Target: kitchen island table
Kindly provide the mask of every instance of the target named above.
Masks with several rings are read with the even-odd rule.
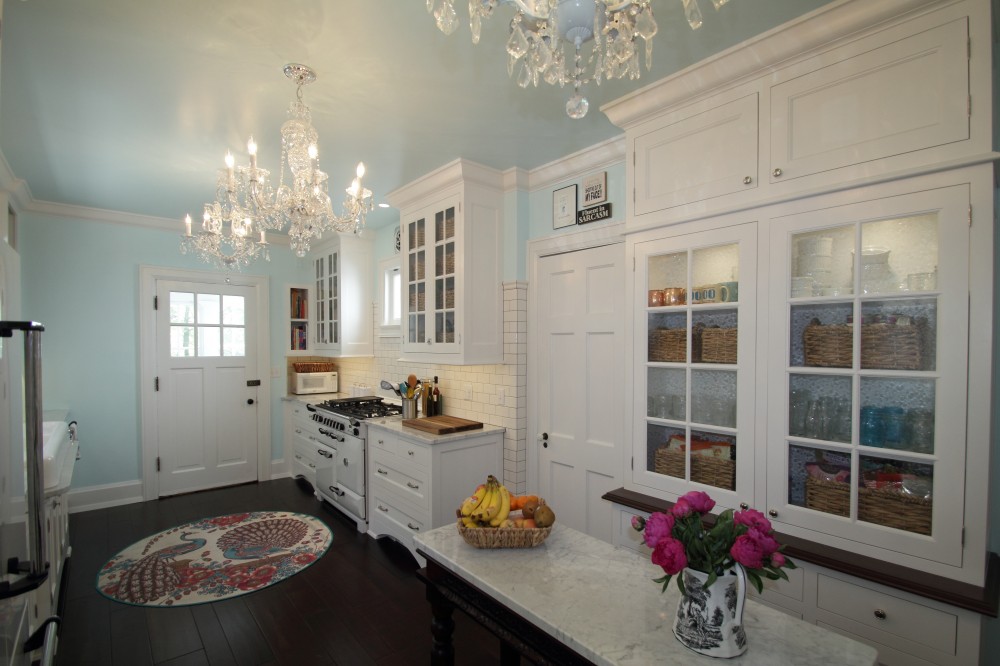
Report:
[[[413,537],[417,549],[428,563],[419,573],[427,586],[427,597],[432,606],[432,664],[451,664],[455,661],[451,637],[454,625],[451,615],[456,606],[500,637],[503,664],[516,664],[522,654],[535,663],[642,665],[734,664],[759,666],[839,664],[871,666],[877,662],[876,649],[748,599],[743,615],[749,644],[746,654],[724,662],[694,653],[678,643],[672,632],[679,593],[673,581],[664,594],[652,580],[661,576],[663,571],[642,555],[612,545],[557,523],[546,541],[531,549],[476,549],[464,542],[455,525],[446,525]]]

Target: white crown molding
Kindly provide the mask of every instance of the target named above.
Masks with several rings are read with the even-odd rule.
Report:
[[[394,209],[402,210],[432,193],[439,193],[447,188],[472,183],[499,190],[505,186],[505,177],[503,173],[495,169],[460,158],[458,158],[419,178],[387,194],[385,198]]]
[[[574,179],[584,174],[609,167],[624,161],[626,150],[625,136],[622,134],[576,152],[542,166],[533,169],[529,172],[528,185],[529,192],[546,189],[563,182]]]
[[[528,190],[530,183],[530,171],[517,167],[512,167],[503,172],[503,188],[505,193],[521,190]]]

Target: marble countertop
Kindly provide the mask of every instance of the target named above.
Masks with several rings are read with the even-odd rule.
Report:
[[[482,429],[478,429],[440,435],[404,426],[401,416],[372,419],[366,421],[369,429],[375,428],[380,429],[428,444],[444,443],[457,440],[466,440],[505,432],[505,428],[488,424],[484,424]]]
[[[643,556],[627,549],[619,548],[557,523],[547,540],[534,548],[482,550],[467,545],[452,523],[413,537],[417,549],[439,564],[474,585],[596,664],[682,666],[699,663],[775,666],[785,664],[825,666],[829,664],[873,666],[877,659],[876,649],[748,599],[743,613],[749,647],[744,656],[722,661],[691,652],[678,642],[671,631],[680,594],[674,580],[662,595],[653,579],[661,576],[663,571]]]

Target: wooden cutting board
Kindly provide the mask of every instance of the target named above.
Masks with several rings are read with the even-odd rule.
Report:
[[[429,417],[414,419],[407,419],[402,421],[403,426],[417,429],[429,432],[435,434],[444,434],[479,429],[483,428],[483,423],[446,415],[438,415]]]

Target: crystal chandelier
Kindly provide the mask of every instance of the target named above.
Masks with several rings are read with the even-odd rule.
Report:
[[[269,184],[270,171],[257,166],[257,146],[252,136],[248,142],[249,165],[236,167],[232,153],[226,153],[225,168],[219,170],[215,201],[205,206],[201,230],[193,235],[190,216],[186,216],[181,246],[182,253],[195,252],[201,259],[227,269],[240,269],[257,258],[270,259],[266,231],[288,228],[289,244],[298,257],[304,257],[310,249],[310,242],[321,237],[325,230],[360,233],[365,223],[365,215],[373,209],[372,191],[363,187],[364,164],[359,162],[352,185],[346,190],[342,215],[335,215],[327,188],[328,175],[318,167],[318,133],[311,123],[311,112],[302,100],[302,87],[317,80],[312,68],[298,64],[289,64],[284,67],[284,74],[297,84],[296,96],[289,108],[289,119],[281,126],[282,148],[279,184],[275,191]],[[285,182],[286,170],[289,174],[289,183]]]
[[[649,71],[652,63],[652,40],[658,30],[650,0],[469,0],[469,19],[473,43],[478,45],[483,21],[492,15],[498,4],[514,4],[515,10],[506,47],[508,58],[508,74],[523,88],[543,82],[558,86],[572,85],[575,91],[566,104],[567,115],[575,119],[583,118],[590,107],[580,88],[590,82],[600,85],[602,80],[627,78],[634,80],[640,77],[638,37],[643,39],[645,68]],[[440,30],[446,34],[454,32],[458,25],[454,0],[426,0],[428,12],[432,13]],[[681,0],[688,23],[692,29],[700,28],[703,18],[696,0]],[[593,41],[585,61],[582,46]],[[729,0],[712,0],[717,10]],[[571,58],[565,53],[571,49]]]

